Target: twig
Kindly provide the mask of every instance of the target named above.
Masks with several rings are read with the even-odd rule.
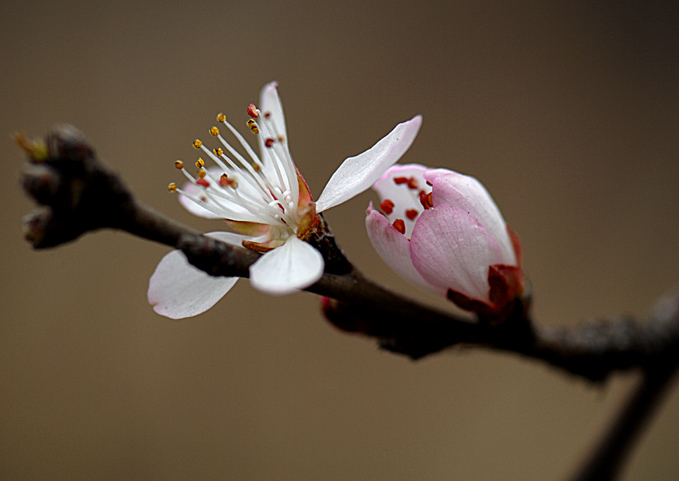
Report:
[[[570,373],[592,381],[602,381],[612,372],[653,365],[666,356],[674,360],[679,356],[679,319],[641,323],[627,319],[597,323],[569,330],[537,327],[528,316],[529,295],[515,300],[514,309],[506,321],[498,325],[437,310],[393,293],[369,280],[350,263],[337,245],[331,232],[323,220],[312,242],[324,256],[326,267],[325,276],[306,290],[326,297],[323,304],[326,317],[338,328],[376,338],[382,348],[417,359],[455,345],[466,344],[519,354],[529,358],[540,360]],[[258,257],[257,253],[205,237],[137,202],[119,178],[98,159],[86,137],[71,125],[55,126],[44,142],[18,138],[19,144],[28,152],[30,161],[22,176],[23,188],[42,206],[24,219],[26,236],[35,248],[52,247],[74,240],[84,233],[103,228],[119,229],[182,250],[192,264],[213,276],[248,276],[248,268]]]
[[[659,405],[676,375],[679,365],[676,358],[659,359],[655,364],[646,366],[642,373],[642,377],[619,414],[603,434],[570,481],[608,481],[616,479],[624,467],[630,453],[655,410]],[[679,304],[676,293],[664,298],[659,303],[654,316],[656,322],[665,323],[677,323],[679,319]]]

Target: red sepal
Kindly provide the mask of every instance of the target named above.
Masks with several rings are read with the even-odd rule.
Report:
[[[515,298],[522,294],[524,288],[522,271],[519,267],[498,264],[489,266],[488,277],[490,302],[488,303],[471,298],[457,291],[451,289],[447,290],[447,298],[462,309],[476,313],[481,317],[486,319],[493,324],[502,323],[510,313],[511,307]]]

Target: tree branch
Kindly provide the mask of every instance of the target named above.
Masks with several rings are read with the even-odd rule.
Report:
[[[510,352],[541,361],[591,381],[602,381],[612,372],[638,367],[647,368],[668,359],[674,362],[679,356],[679,317],[655,318],[643,324],[630,319],[601,322],[572,329],[537,327],[528,316],[529,295],[516,299],[512,313],[503,323],[496,325],[483,319],[474,320],[429,307],[391,292],[369,280],[350,263],[339,248],[330,229],[322,219],[321,225],[310,242],[323,254],[326,264],[325,276],[306,290],[324,296],[323,309],[329,321],[341,330],[376,338],[382,348],[417,359],[455,345],[463,344]],[[244,248],[237,248],[204,236],[138,202],[117,176],[98,159],[86,137],[72,126],[62,125],[53,128],[44,141],[30,141],[19,135],[16,140],[30,156],[22,175],[23,188],[42,206],[24,218],[25,237],[36,249],[52,247],[74,240],[84,233],[103,228],[121,229],[135,235],[182,250],[192,264],[210,275],[248,277],[248,268],[260,255]]]
[[[667,358],[658,357],[655,363],[644,366],[640,381],[621,410],[584,460],[583,464],[570,479],[574,481],[610,481],[615,479],[622,470],[635,444],[674,379],[679,368],[679,362],[675,356],[667,356]],[[679,305],[677,291],[661,299],[656,308],[653,324],[664,324],[673,319],[676,324],[679,317]]]

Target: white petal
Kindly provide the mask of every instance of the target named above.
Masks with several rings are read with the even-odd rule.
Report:
[[[266,253],[250,267],[250,282],[253,287],[268,294],[275,295],[290,294],[311,285],[323,276],[324,261],[319,251],[307,243],[293,236],[288,239],[285,244]]]
[[[404,279],[425,289],[444,296],[447,290],[433,285],[424,280],[424,279],[414,266],[411,259],[410,248],[410,241],[402,234],[394,228],[384,215],[373,209],[371,203],[366,213],[366,228],[371,242],[377,252],[384,261],[397,273]]]
[[[282,104],[277,91],[277,82],[273,81],[263,87],[260,94],[260,104],[258,107],[263,114],[268,112],[272,113],[270,118],[273,122],[277,130],[277,133],[281,134],[287,138],[285,121]]]
[[[444,169],[437,169],[426,172],[425,178],[433,184],[432,198],[434,206],[449,205],[466,211],[473,215],[498,242],[502,251],[502,259],[498,262],[510,265],[516,265],[516,258],[512,244],[507,231],[506,224],[499,209],[486,189],[476,178]]]
[[[269,119],[273,126],[276,130],[275,134],[283,136],[285,140],[284,144],[287,149],[287,135],[285,121],[282,104],[278,95],[277,88],[277,82],[273,81],[263,87],[260,94],[260,104],[258,107],[262,114],[271,113]],[[260,157],[262,161],[267,175],[275,179],[275,170],[273,167],[270,149],[265,146],[265,142],[269,135],[265,135],[266,129],[261,134],[257,135],[260,153]],[[257,119],[260,124],[262,119]]]
[[[385,137],[368,150],[357,156],[348,158],[343,162],[327,183],[317,202],[317,212],[322,212],[344,202],[370,188],[389,167],[396,163],[412,144],[419,130],[423,118],[419,115],[408,121],[399,124]]]
[[[181,251],[175,250],[163,257],[150,279],[148,294],[148,300],[158,314],[174,319],[180,319],[197,315],[209,309],[227,293],[237,281],[237,277],[213,277],[191,265]],[[243,238],[235,234],[223,232],[213,232],[206,235],[222,241],[240,246]]]
[[[414,229],[410,244],[410,250],[413,264],[426,281],[445,289],[450,288],[476,300],[489,303],[488,267],[499,262],[501,255],[497,242],[479,222],[474,216],[461,209],[448,206],[439,206],[424,212],[420,217]]]
[[[426,167],[416,164],[407,164],[405,165],[395,165],[391,167],[377,180],[373,186],[373,190],[377,192],[381,201],[388,199],[395,203],[393,211],[389,214],[385,212],[387,218],[392,224],[395,219],[403,219],[406,229],[405,236],[409,239],[412,233],[416,219],[411,221],[406,215],[406,210],[416,210],[419,214],[424,210],[419,199],[419,192],[423,190],[427,193],[431,191],[431,187],[427,185],[423,174],[428,170]],[[414,178],[418,186],[418,189],[411,189],[405,184],[396,184],[393,179],[399,177]]]

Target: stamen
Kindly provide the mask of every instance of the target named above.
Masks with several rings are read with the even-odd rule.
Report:
[[[200,185],[206,188],[210,185],[208,181],[207,180],[203,178],[200,178],[196,180],[196,184],[199,185]]]
[[[183,161],[179,160],[176,160],[175,163],[175,167],[179,170],[181,170],[184,166]]]
[[[392,213],[393,211],[394,206],[394,202],[388,199],[386,199],[380,203],[380,208],[388,215]]]
[[[242,200],[237,190],[213,189],[205,189],[201,195],[197,196],[190,194],[175,186],[177,192],[209,211],[220,217],[229,218],[242,215],[244,213],[235,211],[229,206],[219,201],[219,198],[227,199],[235,197]],[[266,218],[261,210],[257,210],[258,206],[246,206],[241,200],[235,203],[237,203],[247,209],[252,216],[251,222],[265,222]],[[200,184],[187,171],[182,170],[186,177],[194,184]],[[208,195],[213,203],[208,203]],[[206,183],[208,182],[203,179],[198,179]],[[225,195],[229,193],[233,195]]]
[[[258,118],[259,116],[257,108],[254,103],[252,103],[248,106],[247,110],[248,114],[249,115],[254,118]]]
[[[259,129],[256,122],[252,119],[247,120],[247,124],[250,129],[252,133],[256,135],[259,134]]]
[[[226,118],[225,114],[221,113],[220,112],[217,116],[216,120],[221,123],[224,122],[225,122]]]
[[[170,183],[168,186],[168,190],[171,192],[176,192],[177,190],[177,185],[174,183]]]
[[[286,190],[288,188],[297,194],[298,190],[297,176],[294,164],[284,141],[283,135],[279,134],[273,119],[270,119],[270,112],[264,113],[264,118],[262,123],[266,135],[279,141],[272,144],[271,158],[278,177],[285,186]]]
[[[409,179],[406,177],[396,177],[393,179],[396,184],[399,185],[403,184],[408,183]]]
[[[221,157],[223,154],[223,150],[220,148],[217,148],[213,149],[213,151],[216,156]]]
[[[200,169],[197,174],[200,179],[201,177],[201,179],[205,177],[207,173],[205,169]]]
[[[397,219],[393,222],[392,226],[398,231],[402,234],[405,234],[406,229],[405,228],[405,224],[403,220],[401,219]]]
[[[265,145],[267,148],[271,148],[273,145],[275,141],[273,138],[267,138],[265,141]]]
[[[418,211],[414,209],[407,209],[405,213],[407,218],[412,221],[413,219],[414,221],[418,214]]]
[[[198,139],[197,139],[195,140],[194,140],[193,144],[192,144],[194,148],[198,149],[202,146],[202,142]]]
[[[257,164],[252,165],[239,153],[220,135],[218,137],[220,141],[240,163],[250,175],[249,182],[255,189],[260,190],[265,196],[272,188],[265,177],[258,175],[256,170]],[[225,160],[234,171],[242,171],[242,169],[231,159],[227,156],[219,149],[222,153],[221,158]],[[204,149],[224,171],[229,171],[225,164],[221,161],[219,157],[212,156],[210,152]],[[249,147],[243,138],[238,138],[242,145]],[[225,122],[225,125],[234,132],[231,125]],[[256,159],[256,155],[252,150],[252,154]]]
[[[234,179],[229,178],[227,174],[225,173],[223,174],[222,174],[219,180],[219,185],[224,188],[229,187],[236,189],[238,186],[238,182]]]
[[[409,178],[407,184],[408,188],[414,190],[418,189],[418,184],[417,180],[413,177],[410,177],[412,178]]]
[[[427,210],[433,207],[432,195],[431,192],[427,194],[423,191],[420,194],[419,199],[421,204],[425,210]]]
[[[202,158],[198,158],[198,159],[195,163],[196,168],[198,168],[199,169],[204,167],[205,165],[205,163],[203,159]]]
[[[209,131],[209,133],[213,136],[218,136],[219,134],[219,132],[218,128],[213,126]]]

